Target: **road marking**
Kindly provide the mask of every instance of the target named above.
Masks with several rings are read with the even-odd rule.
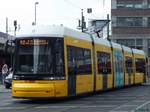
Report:
[[[121,110],[118,110],[119,109],[123,107],[127,107],[138,106],[136,105],[130,105],[125,104],[118,106],[110,111],[108,112],[117,112],[117,110],[119,111],[119,112],[120,112],[120,111]],[[126,111],[121,111],[121,112],[128,112]]]
[[[11,103],[5,102],[6,103],[2,102],[1,103],[0,107],[5,106],[10,104]]]
[[[0,107],[0,110],[17,110],[22,109],[26,109],[26,107]]]
[[[128,111],[117,110],[114,110],[112,111],[108,111],[111,112],[130,112]]]
[[[146,102],[136,108],[135,111],[139,110],[140,109],[150,103],[150,100]]]
[[[142,103],[143,101],[143,103],[147,101],[148,100],[135,100],[132,102],[137,103]]]
[[[111,108],[116,106],[118,105],[100,105],[96,106],[96,105],[91,106],[89,105],[90,106],[86,105],[88,106],[84,105],[78,105],[80,106],[76,105],[70,105],[66,106],[68,105],[64,106],[58,106],[60,105],[56,106],[43,106],[33,107],[36,108],[40,109],[51,108],[99,108],[97,107],[102,108]]]

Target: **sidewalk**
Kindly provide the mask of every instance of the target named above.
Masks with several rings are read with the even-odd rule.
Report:
[[[1,83],[0,86],[0,93],[12,92],[11,91],[11,89],[6,89]]]

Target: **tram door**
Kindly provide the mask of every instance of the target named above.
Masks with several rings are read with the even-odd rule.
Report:
[[[75,48],[73,47],[68,46],[67,49],[67,53],[68,55],[67,56],[68,60],[67,58],[68,66],[68,96],[75,96],[76,94],[76,75],[77,71],[76,73],[76,68],[75,53]]]

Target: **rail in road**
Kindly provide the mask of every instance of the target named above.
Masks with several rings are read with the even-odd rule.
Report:
[[[48,112],[48,111],[55,112],[103,112],[150,112],[150,86],[149,84],[145,84],[147,85],[135,86],[121,89],[113,91],[104,92],[92,95],[90,95],[83,97],[79,97],[71,99],[59,100],[47,100],[45,101],[31,100],[15,99],[11,97],[11,89],[8,90],[6,89],[1,85],[0,86],[0,112]]]

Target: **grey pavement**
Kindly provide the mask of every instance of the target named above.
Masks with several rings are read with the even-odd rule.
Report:
[[[12,90],[10,89],[5,89],[4,85],[0,84],[0,93],[4,93],[9,92]]]
[[[59,100],[50,100],[52,99],[46,100],[31,100],[19,99],[15,99],[11,97],[11,89],[5,89],[1,84],[0,87],[0,112],[48,112],[150,112],[150,85],[148,84],[146,85],[136,86],[119,89],[111,91],[96,93],[98,94],[89,95],[82,97],[78,97],[69,99]]]

